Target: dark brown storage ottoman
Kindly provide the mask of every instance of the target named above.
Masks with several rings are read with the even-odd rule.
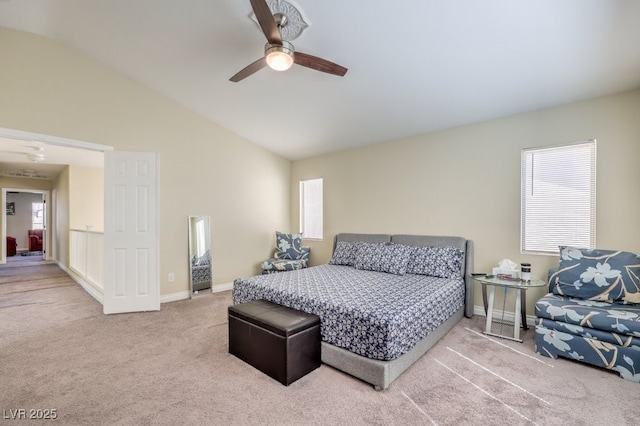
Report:
[[[283,384],[288,385],[319,367],[321,363],[321,351],[320,320],[318,316],[275,304],[264,300],[258,300],[228,307],[229,341],[229,352]]]

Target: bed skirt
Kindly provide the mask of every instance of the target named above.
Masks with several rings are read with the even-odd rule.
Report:
[[[385,390],[399,376],[423,355],[462,319],[465,310],[463,306],[451,317],[416,344],[414,348],[394,360],[386,361],[370,359],[353,353],[333,345],[323,342],[321,343],[322,362],[373,385],[376,390]]]

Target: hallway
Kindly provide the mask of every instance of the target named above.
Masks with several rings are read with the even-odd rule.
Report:
[[[27,255],[23,255],[20,253],[14,256],[8,256],[6,259],[6,264],[0,265],[0,269],[7,267],[28,266],[32,266],[44,264],[53,263],[53,261],[47,261],[43,260],[43,255],[41,252],[35,253],[31,253],[27,252],[26,251]]]

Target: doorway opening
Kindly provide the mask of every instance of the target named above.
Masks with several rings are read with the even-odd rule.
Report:
[[[70,167],[96,170],[104,168],[103,152],[113,149],[107,146],[4,128],[0,128],[0,187],[2,187],[0,203],[6,206],[5,212],[1,217],[0,241],[3,246],[0,252],[0,265],[14,260],[16,256],[10,256],[13,240],[6,241],[9,236],[15,238],[16,255],[39,257],[44,260],[61,261],[67,266],[68,248],[69,193],[74,190],[70,186]],[[56,206],[59,196],[62,196],[61,212]],[[25,198],[39,196],[39,200],[25,200]],[[82,201],[75,204],[82,206]],[[76,180],[82,181],[84,176]],[[39,249],[40,242],[43,247]]]
[[[15,264],[28,262],[30,263],[39,260],[50,260],[49,240],[50,240],[48,219],[50,215],[48,208],[49,191],[12,188],[2,188],[2,200],[6,207],[3,217],[3,232],[6,243],[5,256],[7,263]]]
[[[103,304],[103,313],[115,313],[160,310],[159,249],[158,241],[159,229],[158,213],[159,209],[159,158],[157,153],[114,151],[113,147],[8,129],[0,128],[0,143],[21,144],[21,150],[6,149],[1,155],[10,163],[20,163],[24,157],[41,165],[45,163],[69,165],[52,186],[52,206],[44,209],[50,213],[48,237],[46,256],[60,266],[91,295]],[[57,162],[50,159],[60,148],[80,148],[83,154],[75,165]],[[86,166],[90,151],[100,152],[102,169],[98,176]],[[6,213],[3,220],[0,238],[6,239]],[[37,149],[39,155],[35,161],[29,149]],[[101,229],[96,229],[91,218],[96,218]],[[2,190],[2,202],[6,202],[6,190]],[[0,263],[7,260],[3,248]],[[87,201],[86,197],[93,197],[93,202]]]

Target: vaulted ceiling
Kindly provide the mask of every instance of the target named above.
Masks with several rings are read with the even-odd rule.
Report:
[[[333,61],[349,69],[343,78],[296,66],[282,73],[265,68],[238,83],[229,82],[229,77],[263,55],[265,36],[250,16],[252,12],[250,0],[0,0],[0,26],[36,33],[64,43],[176,101],[183,106],[286,158],[297,159],[482,121],[624,91],[640,88],[640,2],[635,0],[458,0],[338,1],[291,0],[309,26],[292,42],[297,50]],[[268,0],[277,7],[287,6],[284,1]]]

